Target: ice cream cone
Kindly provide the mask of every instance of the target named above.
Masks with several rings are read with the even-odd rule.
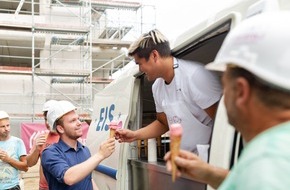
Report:
[[[110,128],[110,138],[113,138],[115,135],[116,129]]]
[[[109,126],[110,132],[110,136],[108,137],[112,138],[116,136],[115,135],[116,130],[122,127],[122,121],[116,122],[118,121],[114,121],[110,122]]]
[[[170,148],[171,156],[172,174],[172,182],[175,182],[176,179],[177,167],[174,161],[175,157],[177,157],[178,156],[181,142],[182,134],[182,128],[180,124],[172,124],[170,127]]]

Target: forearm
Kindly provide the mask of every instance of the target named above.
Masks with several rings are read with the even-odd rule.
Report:
[[[36,148],[34,148],[32,152],[28,155],[27,156],[27,165],[30,167],[35,166],[38,161],[40,155],[40,151]]]
[[[152,122],[152,123],[147,126],[140,129],[136,131],[136,135],[137,139],[141,140],[148,139],[160,136],[166,132],[168,131],[168,127],[162,124],[160,121],[156,120]]]
[[[4,161],[9,164],[13,167],[21,171],[26,171],[24,172],[28,171],[28,168],[27,163],[25,157],[27,156],[22,156],[19,161],[9,157],[10,158],[6,158],[8,159]]]
[[[97,153],[84,162],[80,164],[78,164],[68,169],[65,173],[64,178],[64,182],[68,185],[72,185],[82,180],[94,170],[105,157]]]
[[[216,189],[219,187],[226,177],[230,171],[225,169],[212,166],[211,166],[209,174],[206,178],[206,181],[205,182],[211,186]]]

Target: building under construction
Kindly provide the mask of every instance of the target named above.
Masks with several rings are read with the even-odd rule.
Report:
[[[105,0],[0,0],[0,98],[1,110],[7,111],[11,117],[12,125],[27,121],[32,122],[43,119],[41,110],[44,102],[50,99],[71,101],[78,107],[81,116],[89,120],[93,102],[94,94],[101,90],[112,81],[112,74],[121,69],[131,60],[126,56],[127,49],[131,42],[142,33],[155,27],[155,9],[153,5],[146,5],[140,2],[132,2]]]

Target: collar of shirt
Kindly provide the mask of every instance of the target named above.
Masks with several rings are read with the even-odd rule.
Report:
[[[68,151],[73,150],[75,149],[67,145],[64,141],[60,139],[58,145],[59,143],[59,146],[63,152],[67,152]],[[78,141],[77,142],[77,150],[74,151],[78,152],[77,151],[84,148],[85,146]]]

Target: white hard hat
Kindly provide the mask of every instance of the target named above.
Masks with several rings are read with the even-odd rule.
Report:
[[[290,12],[282,11],[278,12],[272,12],[264,13],[248,18],[231,31],[226,38],[213,63],[207,64],[206,69],[224,71],[227,65],[232,64],[245,69],[272,85],[282,88],[290,90],[290,25],[285,22],[290,20]]]
[[[55,100],[49,100],[44,103],[42,111],[44,112],[49,110],[56,102],[57,104],[57,101]]]
[[[9,118],[9,114],[8,116],[7,112],[4,111],[0,111],[0,119],[1,119]]]
[[[76,109],[76,108],[71,102],[63,100],[64,101],[58,101],[57,104],[56,102],[52,108],[48,110],[47,117],[48,123],[52,132],[56,132],[56,129],[55,122],[59,119],[64,115],[69,112]]]

